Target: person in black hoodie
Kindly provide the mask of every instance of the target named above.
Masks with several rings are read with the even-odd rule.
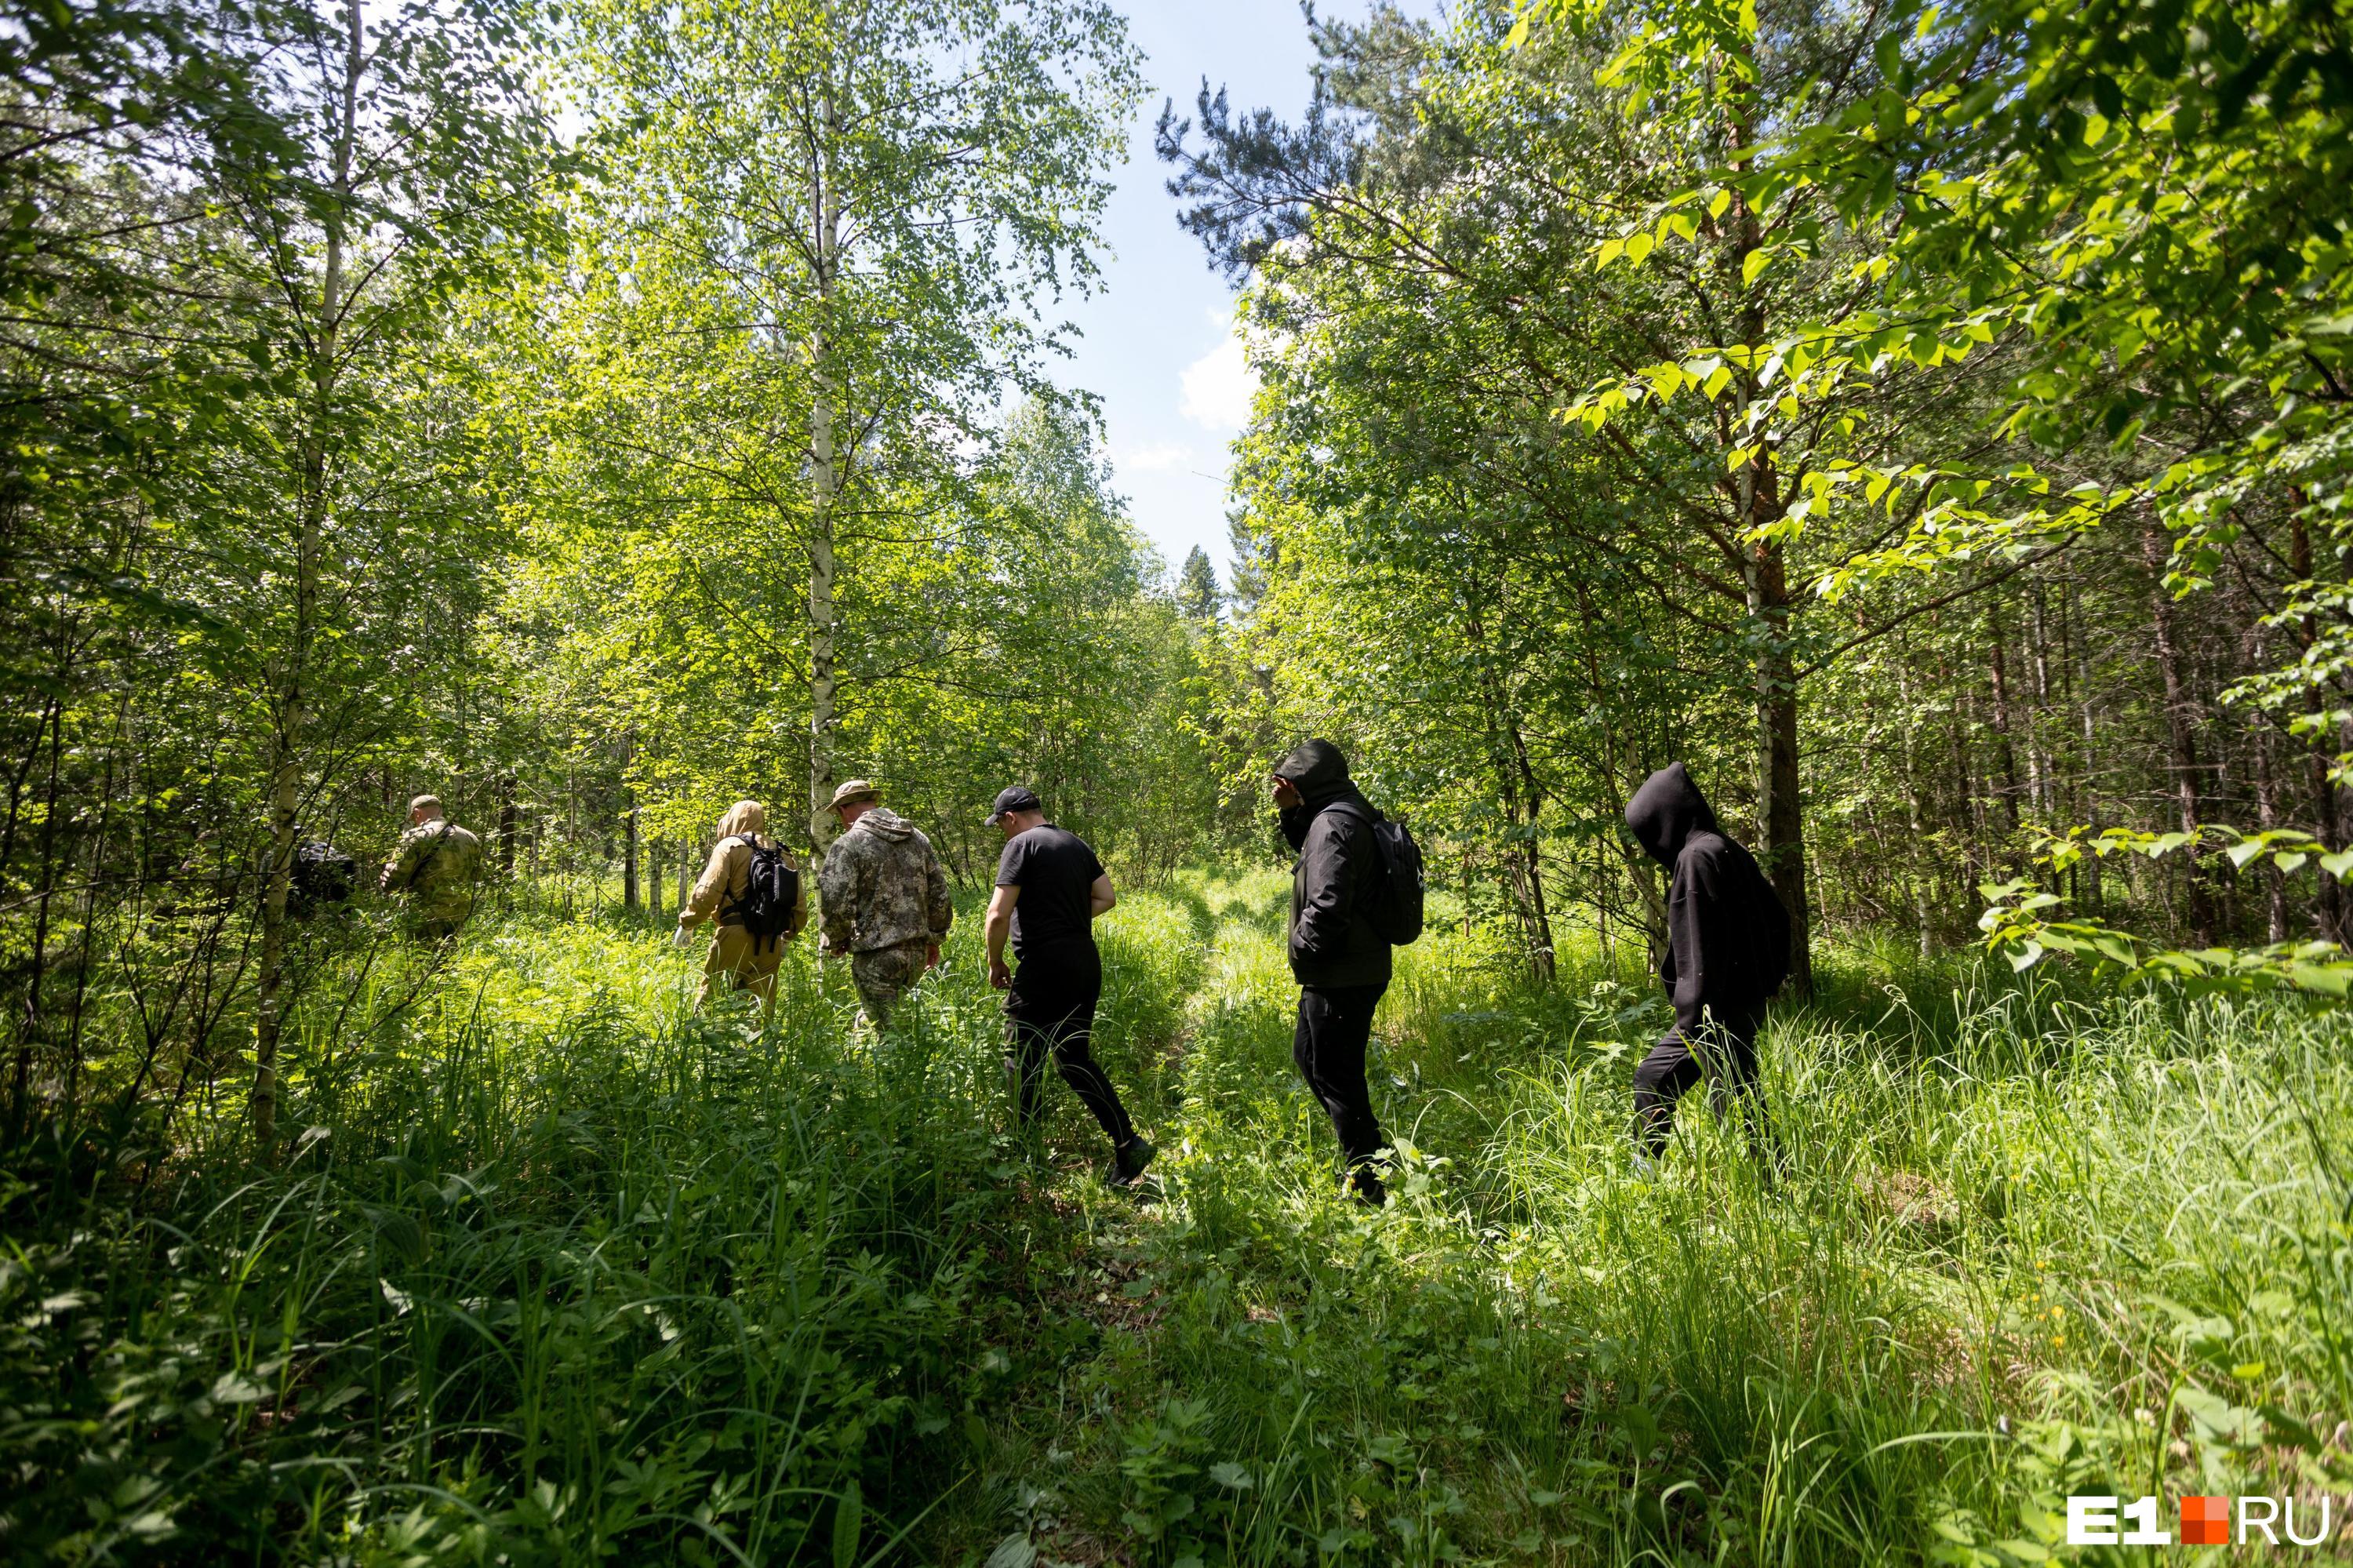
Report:
[[[1763,1156],[1776,1151],[1757,1089],[1756,1039],[1767,1002],[1787,975],[1790,930],[1786,908],[1747,850],[1722,832],[1712,810],[1680,761],[1650,775],[1626,808],[1625,821],[1649,855],[1669,870],[1668,948],[1659,971],[1672,996],[1676,1022],[1635,1071],[1636,1138],[1642,1155],[1655,1157],[1672,1136],[1676,1101],[1705,1075],[1719,1117],[1730,1097],[1739,1096],[1752,1146]]]
[[[1283,837],[1296,853],[1288,930],[1288,960],[1301,989],[1293,1054],[1300,1074],[1331,1117],[1349,1170],[1351,1188],[1359,1201],[1377,1207],[1387,1200],[1376,1160],[1388,1141],[1370,1103],[1364,1064],[1375,1012],[1391,977],[1391,946],[1374,928],[1365,908],[1375,882],[1385,874],[1371,826],[1381,818],[1349,779],[1346,759],[1331,742],[1312,738],[1288,753],[1273,767],[1271,783]]]

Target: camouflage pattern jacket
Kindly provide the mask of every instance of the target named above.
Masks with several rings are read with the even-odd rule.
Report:
[[[381,885],[385,893],[409,895],[413,913],[421,919],[462,921],[471,914],[484,855],[479,837],[441,819],[410,827],[402,836],[385,868]]]
[[[945,874],[927,838],[909,821],[879,806],[865,812],[828,850],[819,875],[823,933],[829,951],[868,952],[920,941],[937,943],[948,934],[954,916]]]

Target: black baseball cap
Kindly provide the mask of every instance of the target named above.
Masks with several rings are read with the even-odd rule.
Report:
[[[1008,812],[1042,810],[1042,803],[1033,790],[1025,786],[1014,785],[1003,789],[996,798],[991,810],[984,821],[993,825]]]

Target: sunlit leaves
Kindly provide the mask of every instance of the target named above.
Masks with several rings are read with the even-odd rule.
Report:
[[[2238,994],[2287,990],[2340,1002],[2353,995],[2353,965],[2336,944],[2325,941],[2283,942],[2250,948],[2168,948],[2095,920],[2046,918],[2044,915],[2061,901],[2047,893],[2026,893],[2031,884],[2013,882],[1983,888],[1989,906],[1980,922],[1988,947],[2021,972],[2056,955],[2086,965],[2113,983],[2161,982],[2192,995]]]
[[[2337,944],[2322,940],[2275,943],[2246,948],[2170,949],[2090,918],[2052,916],[2063,900],[2032,882],[2015,880],[1982,888],[1988,906],[1978,923],[1989,946],[2021,970],[2055,953],[2087,962],[2120,981],[2163,980],[2196,992],[2295,990],[2341,1001],[2353,994],[2353,962]],[[2220,853],[2237,871],[2266,861],[2283,876],[2313,870],[2338,882],[2353,876],[2353,850],[2333,852],[2302,830],[2278,829],[2251,834],[2209,824],[2197,830],[2158,832],[2124,829],[2042,833],[2035,859],[2055,877],[2090,857],[2137,856],[2155,861]]]

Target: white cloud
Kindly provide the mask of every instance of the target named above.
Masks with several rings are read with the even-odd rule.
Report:
[[[1171,442],[1159,442],[1113,453],[1114,467],[1121,471],[1138,472],[1158,472],[1174,471],[1187,465],[1194,456],[1189,447]]]
[[[1218,346],[1186,368],[1181,375],[1182,394],[1181,411],[1186,418],[1212,431],[1238,430],[1249,422],[1252,400],[1260,380],[1246,362],[1242,336],[1229,321],[1225,339]]]

